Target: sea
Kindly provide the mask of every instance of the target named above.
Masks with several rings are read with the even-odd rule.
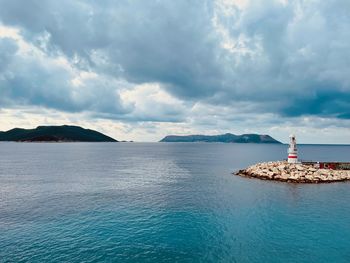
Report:
[[[287,157],[287,145],[200,143],[0,143],[0,262],[213,262],[350,262],[350,182],[323,184],[295,184],[251,179],[237,176],[232,173],[256,162],[282,160]],[[350,161],[350,146],[299,145],[299,155],[303,160],[326,161]]]

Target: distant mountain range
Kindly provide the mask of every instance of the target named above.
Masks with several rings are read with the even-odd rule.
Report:
[[[34,129],[27,129],[15,128],[5,132],[0,132],[0,141],[7,141],[30,142],[116,142],[118,141],[99,132],[93,130],[87,129],[77,126],[72,126],[64,125],[62,126],[39,126]]]
[[[160,141],[161,142],[212,142],[233,143],[274,143],[278,144],[282,143],[268,135],[250,134],[236,135],[229,133],[225,133],[227,134],[219,135],[195,135],[181,136],[171,135],[167,136]]]

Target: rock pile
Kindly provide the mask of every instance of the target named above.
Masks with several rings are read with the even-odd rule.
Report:
[[[323,183],[341,181],[350,180],[350,170],[340,170],[318,169],[311,165],[295,164],[291,164],[284,161],[280,161],[276,162],[259,163],[239,171],[235,174],[242,176],[247,177],[252,177],[261,179],[266,180],[273,180],[286,182],[301,183]]]

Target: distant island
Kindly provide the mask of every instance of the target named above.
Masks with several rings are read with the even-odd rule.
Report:
[[[211,142],[234,143],[263,143],[276,144],[280,144],[282,143],[269,136],[270,135],[248,134],[236,135],[229,133],[219,135],[193,135],[183,136],[169,135],[164,138],[159,142]]]
[[[63,126],[39,126],[34,129],[27,129],[15,128],[5,132],[0,132],[0,141],[32,142],[116,142],[118,141],[99,132],[89,129],[85,129],[81,127],[77,126],[61,125]]]

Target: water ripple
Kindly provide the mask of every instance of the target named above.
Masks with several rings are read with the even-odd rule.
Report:
[[[101,144],[19,144],[1,143],[0,151],[0,262],[347,262],[350,258],[350,192],[348,183],[321,185],[293,185],[253,180],[232,176],[230,172],[255,162],[285,158],[285,145],[189,144]],[[325,151],[334,153],[333,158],[350,156],[350,147],[330,147],[301,146],[299,150],[305,154],[304,159],[326,156]]]

